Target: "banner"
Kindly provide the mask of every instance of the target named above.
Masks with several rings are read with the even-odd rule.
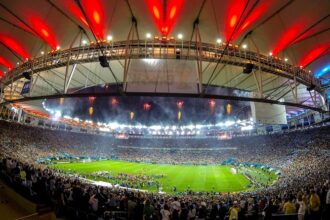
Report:
[[[26,81],[24,84],[20,94],[23,95],[29,93],[30,89],[30,81]]]

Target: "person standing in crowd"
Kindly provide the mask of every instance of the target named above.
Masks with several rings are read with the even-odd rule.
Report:
[[[299,196],[298,194],[297,204],[299,205],[298,212],[298,220],[304,220],[307,208],[307,207],[304,201],[303,200],[301,193]]]
[[[219,219],[223,220],[225,216],[226,212],[224,205],[219,202],[215,204],[214,204],[210,215],[211,219]]]
[[[144,210],[143,212],[144,220],[151,220],[155,219],[155,208],[151,204],[149,199],[148,198],[145,202]]]
[[[174,197],[174,201],[171,203],[171,207],[172,213],[171,211],[172,220],[179,220],[179,214],[181,207],[181,205],[179,201],[178,202],[178,197]]]
[[[264,219],[265,220],[270,220],[272,219],[272,215],[274,211],[274,208],[272,200],[269,200],[265,207],[263,211]]]
[[[167,204],[165,204],[163,209],[160,210],[161,217],[163,217],[160,219],[165,220],[170,220],[171,212],[170,214],[169,208]]]
[[[236,200],[235,202],[234,200],[233,205],[229,210],[229,220],[238,220],[238,214],[240,210],[238,206],[238,202]]]
[[[296,207],[295,203],[292,202],[292,198],[289,198],[285,199],[285,202],[283,206],[283,211],[285,215],[294,214],[296,211]]]
[[[207,216],[207,211],[206,204],[203,200],[203,202],[201,202],[200,207],[198,210],[198,220],[205,220]]]
[[[189,207],[188,215],[188,219],[190,220],[194,220],[196,217],[196,209],[194,205],[192,203]]]
[[[326,202],[324,212],[322,218],[322,220],[326,220],[330,219],[330,189],[329,185],[330,187],[330,183],[328,181],[328,186],[329,188],[327,192],[326,197]]]
[[[312,189],[309,201],[310,215],[312,220],[318,220],[320,215],[320,207],[321,203],[320,202],[320,198],[314,189]]]

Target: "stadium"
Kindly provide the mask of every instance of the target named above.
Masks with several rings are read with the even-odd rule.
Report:
[[[0,219],[35,220],[39,219],[126,220],[241,220],[247,219],[330,220],[330,13],[330,2],[326,0],[123,0],[1,0],[0,6]]]

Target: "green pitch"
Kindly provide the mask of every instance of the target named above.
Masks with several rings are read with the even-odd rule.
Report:
[[[106,160],[108,161],[96,161],[84,163],[80,162],[50,165],[66,172],[75,172],[89,179],[109,182],[113,184],[123,183],[124,181],[118,179],[118,175],[122,173],[145,178],[148,178],[148,181],[141,181],[139,182],[157,181],[164,192],[172,193],[174,185],[177,189],[177,192],[182,192],[187,190],[188,188],[195,192],[237,192],[252,189],[261,184],[264,186],[269,185],[275,181],[277,177],[274,172],[264,171],[258,168],[239,168],[238,173],[234,174],[231,170],[232,166],[214,165],[179,165],[159,164],[139,163],[131,162]],[[137,183],[131,187],[133,187],[150,191],[157,191],[157,184],[153,184],[149,187],[147,184],[139,185]],[[95,172],[99,172],[102,171],[108,171],[107,175],[103,176],[95,176]],[[250,181],[246,176],[247,173],[250,177]],[[133,181],[125,181],[130,184]]]

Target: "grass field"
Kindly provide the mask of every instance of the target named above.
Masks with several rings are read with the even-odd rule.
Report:
[[[51,165],[56,168],[68,172],[75,172],[84,176],[89,179],[109,182],[115,184],[121,181],[117,179],[119,173],[141,176],[145,176],[152,178],[160,183],[162,187],[162,191],[169,193],[173,192],[173,186],[177,187],[177,192],[185,191],[189,186],[192,191],[197,192],[235,192],[247,190],[249,189],[250,180],[244,175],[239,172],[236,174],[232,173],[231,166],[213,165],[179,165],[159,164],[139,163],[131,162],[106,160],[108,161],[102,161],[67,163]],[[244,172],[249,174],[256,181],[260,183],[266,184],[276,179],[275,173],[265,172],[258,168],[244,168]],[[94,177],[92,174],[99,171],[108,171],[112,179],[105,177]],[[156,184],[149,186],[138,187],[150,191],[156,191],[157,189]]]

